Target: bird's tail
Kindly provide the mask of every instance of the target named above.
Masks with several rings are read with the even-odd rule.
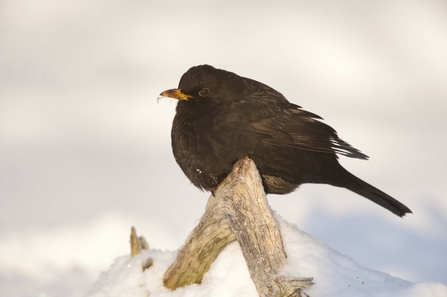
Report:
[[[335,172],[329,173],[331,175],[325,175],[331,178],[325,180],[323,177],[323,182],[336,186],[346,188],[366,198],[387,209],[397,215],[403,217],[407,213],[413,213],[407,206],[371,185],[358,178],[346,170],[341,165],[337,164],[339,166],[331,166]]]

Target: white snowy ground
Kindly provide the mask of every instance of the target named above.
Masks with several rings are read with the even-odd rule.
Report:
[[[315,284],[304,291],[310,296],[353,297],[373,296],[390,297],[418,297],[422,296],[439,297],[447,297],[447,285],[439,283],[424,282],[415,284],[392,276],[388,274],[363,267],[348,257],[343,255],[327,246],[322,240],[315,238],[282,219],[278,218],[288,257],[288,264],[281,270],[280,274],[289,277],[314,277]],[[117,297],[121,296],[134,297],[143,297],[150,296],[157,297],[204,296],[223,297],[258,296],[254,285],[250,278],[248,270],[240,248],[237,243],[232,243],[222,251],[205,276],[201,285],[191,285],[172,291],[165,288],[162,281],[163,275],[176,256],[176,252],[165,252],[158,250],[149,250],[134,258],[128,256],[117,258],[110,270],[102,274],[88,295],[90,297]],[[148,258],[152,258],[154,262],[153,266],[143,272],[142,266]]]
[[[160,91],[177,86],[180,77],[190,66],[206,63],[261,81],[280,91],[291,101],[323,117],[344,139],[371,157],[368,161],[341,158],[340,162],[350,171],[409,206],[415,213],[402,219],[346,190],[320,185],[305,185],[290,195],[268,197],[270,205],[283,217],[361,265],[414,282],[447,282],[447,185],[446,181],[447,147],[447,3],[443,0],[238,1],[92,0],[1,0],[0,5],[0,296],[81,297],[90,290],[102,271],[107,270],[116,258],[128,254],[128,239],[131,225],[147,238],[153,249],[176,251],[203,212],[208,194],[200,192],[189,183],[175,163],[170,146],[170,129],[175,109],[175,100],[156,101]]]

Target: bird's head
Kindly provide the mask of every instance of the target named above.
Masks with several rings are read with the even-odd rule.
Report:
[[[170,89],[161,93],[160,96],[178,99],[178,108],[187,108],[202,109],[220,104],[226,102],[230,102],[240,98],[244,91],[244,85],[241,77],[233,73],[223,70],[215,68],[209,65],[199,65],[189,69],[181,78],[177,89]]]

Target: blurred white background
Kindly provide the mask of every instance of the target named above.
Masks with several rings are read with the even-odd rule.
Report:
[[[270,205],[283,217],[363,265],[413,281],[434,281],[447,283],[447,184],[446,180],[447,92],[447,2],[441,0],[373,1],[137,1],[49,1],[4,0],[0,2],[0,296],[82,296],[102,271],[108,268],[116,257],[128,254],[128,237],[133,224],[154,248],[177,250],[202,214],[209,194],[201,192],[191,185],[174,161],[170,145],[170,130],[176,102],[167,98],[157,103],[159,92],[176,86],[182,74],[191,66],[206,63],[265,83],[281,92],[291,101],[321,116],[338,131],[340,137],[370,156],[369,161],[341,158],[341,162],[348,170],[409,206],[414,213],[401,219],[367,200],[346,190],[322,185],[306,185],[286,196],[269,195]]]

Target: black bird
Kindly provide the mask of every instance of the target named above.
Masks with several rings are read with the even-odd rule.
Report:
[[[265,84],[207,65],[199,65],[191,68],[181,77],[178,88],[161,92],[161,96],[179,99],[177,106],[171,134],[174,157],[185,174],[195,186],[200,189],[213,192],[229,173],[237,160],[247,156],[254,161],[261,175],[266,193],[283,194],[290,193],[303,183],[321,183],[346,188],[371,200],[401,217],[408,213],[412,213],[410,209],[395,199],[351,174],[339,164],[337,154],[360,159],[369,159],[366,155],[339,138],[335,130],[321,121],[322,118],[290,102],[280,93]]]

